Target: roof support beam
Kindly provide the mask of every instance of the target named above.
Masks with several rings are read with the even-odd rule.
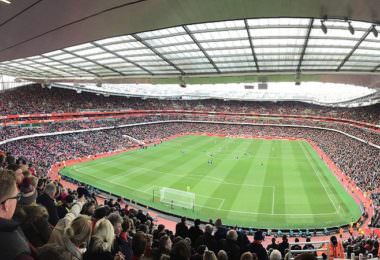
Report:
[[[137,40],[139,42],[145,46],[153,52],[159,57],[166,62],[171,66],[174,68],[183,75],[186,73],[178,67],[172,62],[165,57],[152,46],[148,43],[143,40],[142,38],[135,34],[131,34],[131,36]]]
[[[97,43],[93,42],[92,43],[93,45],[103,50],[112,54],[128,63],[129,63],[143,70],[151,75],[154,75],[151,71],[147,69],[133,61],[126,58],[125,57],[114,52]]]
[[[75,76],[79,76],[77,74],[70,72],[64,71],[66,70],[56,68],[52,66],[37,61],[29,58],[25,58],[26,60],[31,61],[34,63],[45,66],[51,69],[58,71],[60,71],[67,74]],[[60,76],[63,76],[56,73],[53,73]],[[30,65],[28,66],[32,66],[34,65]]]
[[[308,28],[306,35],[306,36],[303,47],[301,52],[300,57],[297,68],[297,69],[298,74],[301,70],[301,68],[303,60],[306,50],[310,36],[311,31],[313,26],[314,20],[314,18],[312,18],[309,23]]]
[[[363,35],[355,45],[348,55],[347,55],[341,63],[337,68],[336,71],[340,71],[340,70],[343,66],[349,59],[359,46],[366,38],[371,32],[372,28],[372,24],[370,27]]]
[[[211,58],[207,53],[200,43],[199,43],[190,30],[189,30],[187,26],[185,25],[183,28],[189,36],[198,47],[204,55],[209,61],[214,68],[218,73],[221,73],[219,69]]]
[[[44,69],[36,68],[35,65],[31,64],[25,65],[17,61],[13,61],[14,63],[24,66],[29,66],[29,67],[37,69],[38,71],[34,73],[40,73],[38,74],[43,75],[39,72],[51,74],[58,76],[63,76],[59,74],[57,74],[57,73],[45,70]],[[53,68],[52,68],[52,69],[56,70]]]
[[[11,68],[15,71],[25,71],[29,73],[30,71],[30,73],[42,76],[44,76],[44,74],[40,72],[36,71],[29,70],[22,68],[18,68],[17,66],[9,65],[11,64],[6,64],[6,66]],[[20,63],[16,62],[14,62],[18,64]]]
[[[120,75],[123,76],[127,76],[121,72],[118,71],[114,69],[100,63],[98,63],[98,62],[79,55],[70,51],[68,51],[64,49],[62,51],[66,53],[70,54],[78,58],[81,58],[89,62],[91,62],[99,66],[111,71],[115,72],[115,73]]]
[[[248,23],[246,19],[244,19],[245,26],[246,32],[247,30],[248,38],[252,54],[256,67],[257,72],[261,71],[260,70],[258,63],[258,61],[254,50],[254,46],[252,40],[251,33],[250,35],[249,27]]]
[[[371,72],[375,72],[376,71],[380,68],[380,64],[376,66]]]
[[[47,58],[51,60],[59,63],[63,65],[69,66],[69,67],[77,69],[93,75],[97,77],[100,77],[100,75],[98,75],[98,74],[86,69],[81,68],[77,66],[55,59],[51,57],[49,57],[43,54],[41,54],[42,57]]]

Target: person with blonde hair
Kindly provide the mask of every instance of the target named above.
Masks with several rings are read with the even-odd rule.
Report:
[[[111,252],[115,237],[114,227],[108,219],[105,218],[98,220],[95,226],[93,235],[90,242],[88,249],[84,255],[82,260],[104,260],[111,259],[109,260],[118,259],[123,259],[119,253],[116,255],[122,258],[114,257]]]
[[[58,229],[53,230],[53,232],[49,240],[49,243],[56,244],[63,247],[65,251],[64,255],[64,259],[71,260],[82,260],[82,255],[85,250],[89,240],[90,240],[92,229],[92,225],[91,220],[88,216],[80,215],[74,219],[66,226],[62,232]]]
[[[223,250],[219,250],[217,254],[217,259],[220,260],[228,260],[228,256],[226,252]]]
[[[204,254],[203,255],[203,260],[217,260],[217,258],[214,252],[210,250],[205,250]]]

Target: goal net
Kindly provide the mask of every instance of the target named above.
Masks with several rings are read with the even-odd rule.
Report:
[[[195,193],[182,191],[180,190],[165,187],[160,189],[160,202],[168,204],[173,206],[177,206],[189,209],[193,209],[194,208],[195,200]]]

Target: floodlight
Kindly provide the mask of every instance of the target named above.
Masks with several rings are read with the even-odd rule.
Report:
[[[355,31],[351,23],[351,20],[350,22],[347,18],[346,20],[348,23],[348,29],[351,34],[354,35]]]
[[[373,34],[376,39],[378,36],[378,31],[376,29],[375,25],[372,25],[371,31]]]
[[[324,34],[327,34],[327,28],[324,22],[325,22],[325,20],[321,20],[321,28]]]

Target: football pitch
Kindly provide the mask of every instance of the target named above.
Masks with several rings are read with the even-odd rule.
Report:
[[[169,140],[155,146],[150,146],[146,149],[138,149],[112,156],[70,166],[63,169],[61,174],[119,196],[133,200],[147,206],[180,216],[184,215],[193,218],[199,218],[205,221],[212,219],[221,218],[224,224],[246,227],[279,229],[316,228],[332,227],[347,224],[357,220],[361,214],[360,208],[347,192],[308,142],[299,140],[272,140],[188,135]],[[160,201],[160,189],[165,187],[193,193],[195,197],[194,203],[190,208],[178,207],[173,199],[171,204]]]

